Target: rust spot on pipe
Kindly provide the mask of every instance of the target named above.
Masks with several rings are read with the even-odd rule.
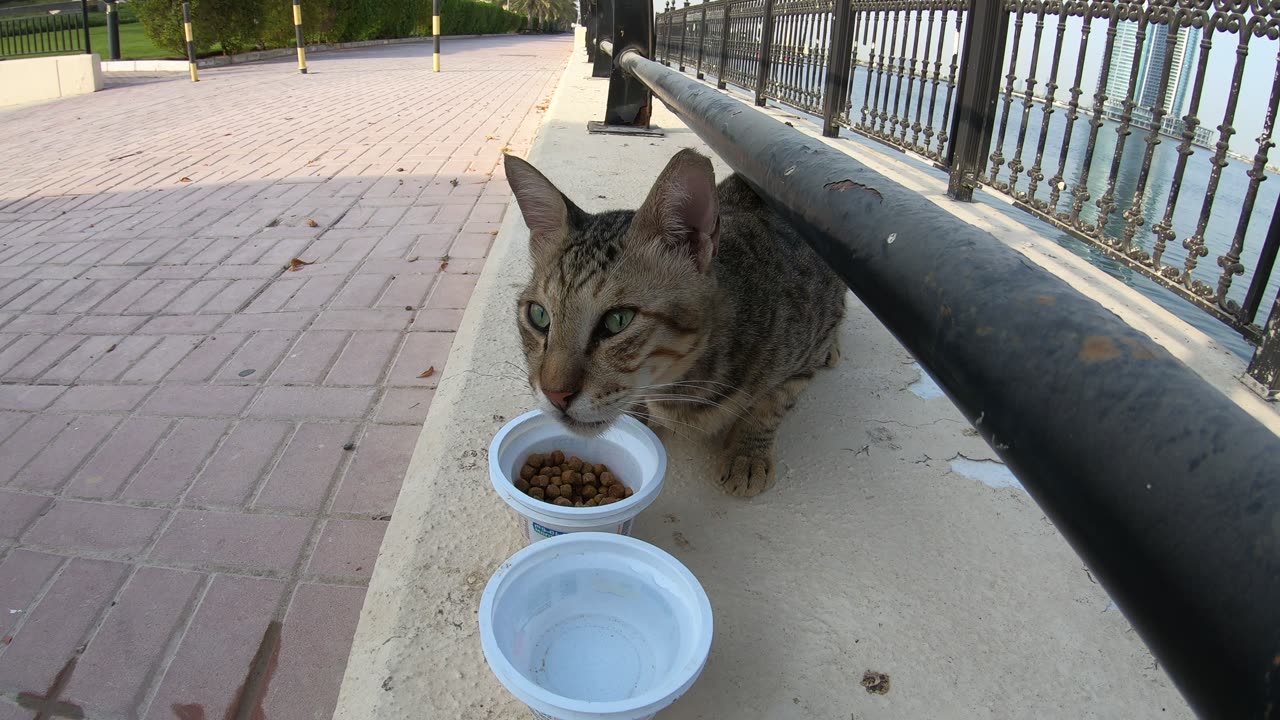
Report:
[[[1125,338],[1121,341],[1129,348],[1129,356],[1134,359],[1146,360],[1155,359],[1156,355],[1151,346],[1135,338]]]
[[[1035,299],[1036,304],[1041,305],[1055,305],[1057,300],[1053,296],[1047,295],[1038,295]]]
[[[1079,354],[1079,360],[1089,364],[1118,359],[1122,354],[1111,338],[1103,336],[1090,336],[1085,339]]]
[[[874,195],[878,202],[882,202],[883,198],[879,191],[868,186],[846,179],[831,182],[824,185],[824,189],[835,192],[844,192],[854,189],[859,189]]]

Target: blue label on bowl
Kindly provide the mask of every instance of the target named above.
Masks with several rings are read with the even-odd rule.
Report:
[[[536,522],[531,521],[531,525],[534,532],[544,537],[549,538],[564,534],[563,532],[545,527]]]

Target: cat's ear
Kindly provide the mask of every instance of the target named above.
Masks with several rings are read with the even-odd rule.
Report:
[[[653,232],[674,248],[687,253],[695,264],[699,272],[707,272],[715,255],[719,237],[719,212],[714,170],[709,159],[693,150],[685,148],[675,155],[659,176],[647,199],[637,212],[635,222],[647,232]]]
[[[534,250],[551,243],[558,243],[572,227],[580,211],[543,175],[529,163],[519,158],[508,154],[503,156],[506,177],[519,206],[524,219],[531,232],[530,243]]]

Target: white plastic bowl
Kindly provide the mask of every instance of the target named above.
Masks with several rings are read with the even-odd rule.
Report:
[[[509,421],[495,436],[489,450],[490,479],[497,494],[521,516],[524,534],[530,543],[567,533],[578,532],[604,532],[628,535],[634,518],[657,498],[665,476],[667,457],[662,443],[654,433],[637,420],[625,415],[604,433],[596,437],[586,438],[571,434],[553,418],[537,409]],[[530,453],[550,454],[554,449],[596,464],[605,464],[626,485],[634,491],[632,497],[600,507],[564,507],[533,498],[515,489],[514,482]]]
[[[671,555],[645,542],[618,534],[572,533],[527,546],[503,563],[487,584],[480,603],[479,622],[483,652],[498,680],[537,717],[558,720],[639,720],[649,718],[681,697],[701,674],[710,649],[713,632],[712,610],[705,592],[692,573]]]

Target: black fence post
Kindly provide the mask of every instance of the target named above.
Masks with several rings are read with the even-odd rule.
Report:
[[[119,29],[119,16],[117,10],[117,4],[116,0],[108,0],[105,5],[108,46],[108,60],[121,60]]]
[[[664,14],[666,22],[666,31],[664,35],[664,50],[662,58],[662,64],[669,67],[671,63],[671,46],[673,31],[673,19],[675,8],[674,0],[667,0],[664,8]]]
[[[1263,385],[1268,397],[1274,397],[1280,390],[1280,294],[1278,294],[1262,334],[1247,371],[1252,378]]]
[[[596,3],[592,0],[583,0],[583,24],[585,28],[585,49],[588,62],[594,63],[597,50],[596,45],[597,36],[596,19],[597,14]]]
[[[948,194],[960,201],[972,201],[973,192],[978,186],[990,145],[994,128],[1001,72],[1009,26],[1009,14],[1002,0],[970,0],[962,54],[963,61],[957,84],[958,96],[951,129],[951,139],[946,158],[950,174]]]
[[[827,71],[824,83],[823,126],[823,135],[827,137],[838,137],[839,133],[838,117],[849,91],[852,48],[854,38],[852,0],[835,0],[831,45],[828,55]]]
[[[755,105],[762,107],[766,105],[765,92],[771,68],[772,43],[774,27],[774,0],[764,0],[764,8],[762,22],[762,35],[760,45],[755,92]]]
[[[724,0],[723,21],[721,35],[721,41],[719,51],[719,71],[717,79],[717,89],[727,89],[727,84],[726,77],[728,69],[728,45],[730,33],[730,22],[731,0]]]
[[[197,57],[191,15],[190,2],[184,1],[182,4],[182,8],[185,42],[189,65],[189,69],[190,77],[192,82],[198,82]]]
[[[690,0],[684,0],[684,10],[680,13],[681,21],[681,28],[679,48],[678,68],[681,73],[686,70],[685,61],[687,37],[687,29]]]
[[[703,66],[704,54],[704,48],[707,31],[707,18],[706,1],[701,4],[701,12],[699,24],[698,47],[696,63],[696,78],[700,80],[704,78]]]
[[[592,78],[608,78],[612,76],[613,60],[608,53],[599,51],[598,46],[599,42],[610,39],[614,37],[614,10],[615,0],[599,0],[597,11],[596,43],[597,47],[592,67]]]
[[[81,20],[83,29],[84,49],[85,54],[92,54],[89,21],[89,10],[87,0],[81,0]]]

